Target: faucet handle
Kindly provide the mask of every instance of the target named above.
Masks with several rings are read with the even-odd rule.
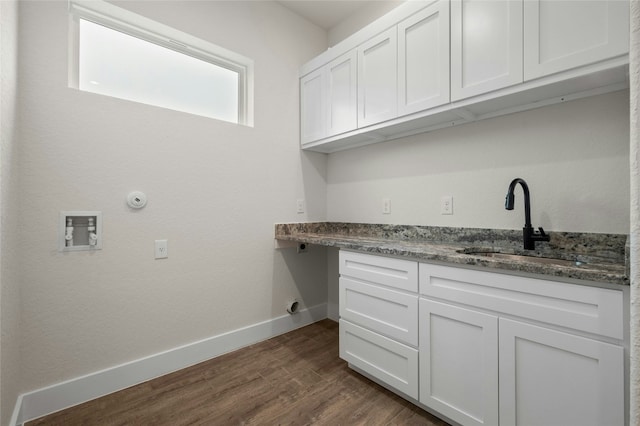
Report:
[[[542,227],[537,228],[539,229],[538,241],[550,241],[550,236],[545,233]]]

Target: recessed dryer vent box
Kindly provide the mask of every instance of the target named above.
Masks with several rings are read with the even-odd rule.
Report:
[[[98,250],[102,248],[102,213],[98,211],[60,211],[59,234],[59,251],[67,251]]]

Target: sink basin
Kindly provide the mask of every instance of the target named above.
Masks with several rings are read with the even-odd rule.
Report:
[[[525,262],[550,265],[577,266],[586,265],[586,262],[579,261],[553,258],[539,257],[515,254],[495,252],[488,252],[463,252],[468,255],[483,257],[520,262]]]

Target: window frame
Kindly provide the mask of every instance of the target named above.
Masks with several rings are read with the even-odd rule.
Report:
[[[253,85],[254,65],[253,60],[244,56],[191,35],[116,6],[100,0],[69,0],[69,41],[68,86],[79,90],[79,64],[80,20],[86,20],[160,46],[233,71],[238,73],[238,124],[253,127]]]

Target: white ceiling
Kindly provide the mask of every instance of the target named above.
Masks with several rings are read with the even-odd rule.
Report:
[[[327,30],[335,26],[343,20],[353,14],[360,9],[377,0],[364,0],[280,0],[280,4],[320,27]]]

